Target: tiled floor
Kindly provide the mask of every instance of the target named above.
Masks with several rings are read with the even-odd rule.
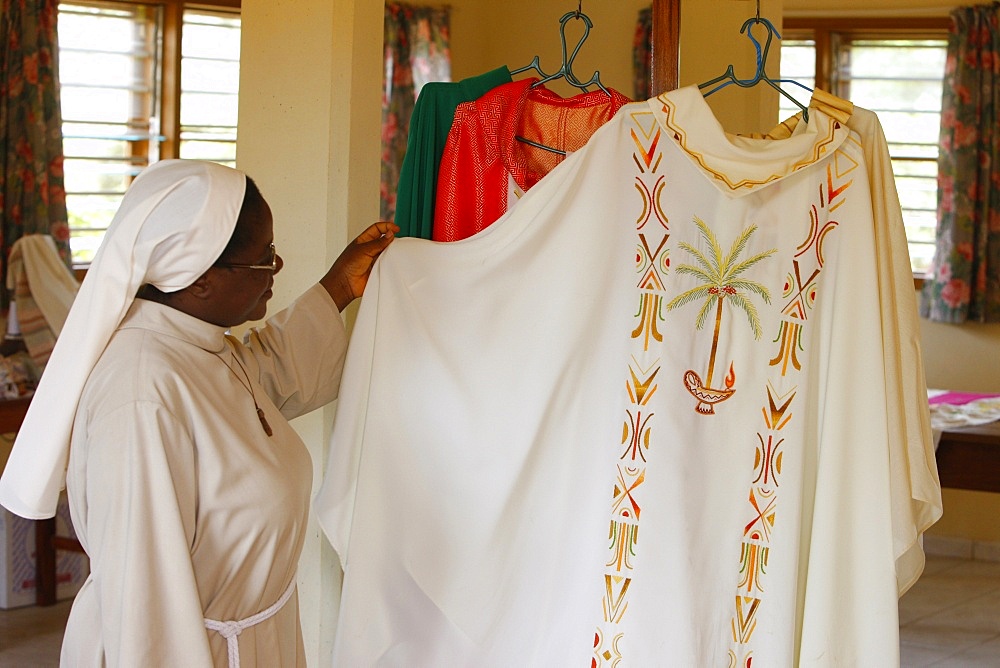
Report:
[[[929,557],[923,576],[900,601],[901,664],[905,668],[951,668],[1000,667],[1000,562],[995,562]]]
[[[1000,563],[935,557],[929,557],[924,575],[900,602],[901,663],[903,668],[983,668],[1000,667]],[[30,607],[7,611],[0,610],[0,668],[41,668],[57,666],[63,627],[70,608],[70,601],[64,601],[50,608]]]

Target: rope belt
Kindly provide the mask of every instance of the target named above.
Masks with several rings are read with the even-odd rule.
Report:
[[[230,668],[239,668],[240,664],[238,637],[242,631],[260,623],[272,617],[280,611],[290,598],[295,589],[296,582],[294,577],[278,601],[268,608],[250,617],[236,621],[219,621],[206,618],[204,622],[207,629],[216,631],[222,635],[227,641],[228,664]]]

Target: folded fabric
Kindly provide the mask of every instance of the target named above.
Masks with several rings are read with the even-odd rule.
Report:
[[[1000,419],[1000,396],[994,395],[986,395],[979,398],[966,400],[961,403],[955,403],[949,402],[932,404],[930,411],[932,427],[937,430],[942,430],[974,426],[991,423]]]
[[[59,256],[53,239],[47,235],[36,234],[23,236],[14,243],[9,256],[6,283],[8,290],[13,291],[18,322],[28,352],[39,367],[45,367],[80,285]]]

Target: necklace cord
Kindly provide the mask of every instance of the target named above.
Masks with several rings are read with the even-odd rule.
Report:
[[[219,358],[230,371],[238,381],[249,393],[253,402],[257,416],[267,436],[272,437],[273,431],[266,418],[256,399],[249,376],[245,368],[236,355],[233,355],[233,359],[240,368],[241,371],[246,379],[246,384],[236,373],[232,366],[225,362],[221,357]]]

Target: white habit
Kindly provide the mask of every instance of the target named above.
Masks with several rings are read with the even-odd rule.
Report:
[[[306,525],[312,479],[310,454],[287,420],[326,404],[336,397],[347,340],[337,307],[323,287],[317,286],[250,335],[245,344],[225,334],[224,329],[154,302],[136,299],[91,375],[75,419],[67,480],[73,524],[91,559],[92,573],[75,599],[63,646],[64,665],[97,666],[108,666],[227,666],[227,643],[220,633],[206,629],[204,619],[240,621],[272,606],[294,581]],[[241,666],[305,666],[296,598],[294,594],[275,616],[239,634]],[[275,434],[268,438],[259,420],[240,365],[246,369],[254,394]]]

